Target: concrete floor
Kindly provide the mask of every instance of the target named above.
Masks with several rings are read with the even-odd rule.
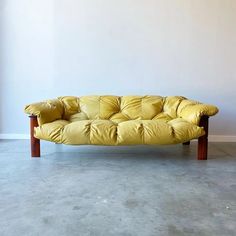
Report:
[[[37,235],[52,236],[156,236],[236,236],[236,143],[209,143],[209,161],[196,161],[196,143],[192,143],[190,147],[182,147],[182,145],[159,147],[68,147],[51,143],[42,142],[42,159],[30,159],[28,140],[12,140],[4,141],[0,140],[0,236],[33,236]]]

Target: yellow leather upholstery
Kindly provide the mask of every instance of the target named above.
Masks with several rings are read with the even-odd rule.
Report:
[[[38,119],[39,125],[43,125],[43,124],[51,122],[62,118],[63,111],[64,109],[62,103],[57,99],[53,99],[55,100],[50,100],[43,102],[36,103],[29,105],[28,104],[25,108],[25,112],[28,114],[34,115],[38,117]]]
[[[25,113],[38,116],[39,127],[35,128],[35,137],[59,143],[78,145],[86,144],[101,145],[129,145],[146,144],[150,145],[157,144],[167,144],[182,143],[201,136],[205,134],[203,128],[198,126],[201,116],[211,116],[216,114],[218,110],[215,106],[203,104],[180,96],[165,97],[155,96],[93,96],[75,97],[67,96],[56,99],[29,105],[25,107]]]

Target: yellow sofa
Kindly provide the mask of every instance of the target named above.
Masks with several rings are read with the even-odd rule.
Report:
[[[67,96],[38,103],[30,104],[25,107],[25,112],[31,116],[31,146],[32,156],[40,156],[40,139],[51,141],[57,143],[76,145],[140,145],[175,144],[181,143],[188,144],[190,140],[199,138],[199,144],[198,159],[207,159],[207,145],[208,117],[215,115],[218,111],[217,107],[200,103],[181,96],[171,96],[167,97],[155,96],[86,96],[80,97]]]

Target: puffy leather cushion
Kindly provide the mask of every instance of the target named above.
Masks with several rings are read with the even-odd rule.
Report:
[[[79,112],[79,113],[74,114],[69,117],[68,120],[71,122],[80,121],[84,120],[88,120],[88,116],[83,112]]]
[[[160,113],[153,118],[152,120],[161,120],[167,122],[173,119],[172,117],[171,117],[167,114],[163,112],[161,113]]]
[[[170,117],[175,118],[177,117],[177,110],[179,105],[182,101],[186,99],[186,98],[179,96],[168,96],[170,97],[166,97],[164,102],[163,111],[165,113],[169,115]]]
[[[35,129],[35,136],[40,139],[51,140],[59,143],[79,145],[80,144],[109,145],[129,145],[146,144],[150,145],[157,144],[171,144],[184,142],[204,135],[204,130],[196,125],[190,123],[181,118],[177,118],[167,122],[164,120],[133,120],[116,123],[109,120],[84,120],[71,122],[60,120],[45,124]]]
[[[60,97],[59,99],[64,105],[64,119],[70,120],[70,117],[80,112],[84,114],[88,119],[110,119],[117,114],[122,114],[125,119],[151,119],[158,114],[162,112],[165,99],[160,96],[125,96],[121,97],[117,96],[111,96],[84,96],[79,98],[75,97]]]
[[[26,105],[24,111],[28,114],[37,116],[39,125],[40,125],[51,122],[58,119],[61,119],[63,114],[63,109],[64,111],[63,104],[57,99],[53,99],[55,100],[50,100],[43,102],[35,103],[28,105]]]
[[[61,143],[61,134],[62,130],[69,122],[65,120],[58,120],[53,122],[45,124],[44,124],[36,128],[35,129],[34,136],[40,139],[42,139],[55,142],[57,143]]]
[[[129,119],[129,117],[128,117],[122,113],[120,112],[118,113],[117,113],[110,117],[110,120],[116,123],[125,122],[123,121],[128,121]]]
[[[63,104],[64,110],[63,115],[63,119],[68,120],[70,119],[70,116],[75,114],[79,112],[80,112],[79,103],[79,98],[77,97],[70,96],[66,96],[64,97],[60,97],[58,98],[61,102]]]
[[[118,125],[118,144],[123,145],[148,144],[148,145],[155,144],[166,144],[181,143],[204,135],[204,130],[201,128],[186,121],[182,119],[178,118],[179,119],[171,120],[170,122],[166,122],[162,120],[135,120],[131,121],[123,122]]]
[[[145,97],[137,96],[123,96],[121,99],[121,103],[120,107],[122,114],[126,115],[130,119],[151,119],[156,115],[162,111],[163,105],[163,98],[159,96],[143,96]]]
[[[177,114],[179,118],[180,117],[194,124],[199,124],[201,117],[205,115],[206,116],[212,116],[218,113],[218,108],[212,105],[205,104],[199,103],[199,102],[186,99],[184,100],[182,100],[177,110]]]
[[[65,144],[84,144],[105,145],[116,145],[117,139],[117,125],[111,121],[107,120],[86,120],[82,121],[79,121],[70,123],[70,124],[65,126],[63,130],[61,138],[61,142]]]
[[[99,104],[100,108],[99,113],[99,118],[102,119],[109,119],[115,114],[119,113],[120,109],[120,97],[116,96],[102,96],[101,95]]]

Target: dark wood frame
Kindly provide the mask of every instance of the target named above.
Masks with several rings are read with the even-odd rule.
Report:
[[[38,127],[38,123],[37,116],[34,116],[33,115],[29,116],[30,118],[30,134],[31,150],[31,157],[40,157],[40,140],[34,137],[34,128],[37,127]]]
[[[199,126],[204,128],[205,131],[205,135],[198,138],[198,160],[207,160],[208,152],[208,137],[209,117],[207,116],[202,116],[200,121]]]
[[[197,159],[200,160],[207,160],[208,150],[208,123],[209,117],[207,116],[202,116],[200,121],[199,126],[204,128],[205,132],[205,135],[198,138],[198,152]],[[30,129],[31,149],[31,156],[34,157],[40,157],[40,140],[34,137],[34,128],[37,127],[38,127],[38,123],[37,116],[31,115],[30,118]],[[190,145],[190,141],[183,143],[183,145]]]
[[[207,160],[208,152],[208,123],[209,117],[207,116],[202,116],[200,121],[199,126],[204,128],[205,134],[205,135],[198,138],[198,152],[197,159],[200,160]],[[183,143],[183,145],[190,145],[190,141]]]

